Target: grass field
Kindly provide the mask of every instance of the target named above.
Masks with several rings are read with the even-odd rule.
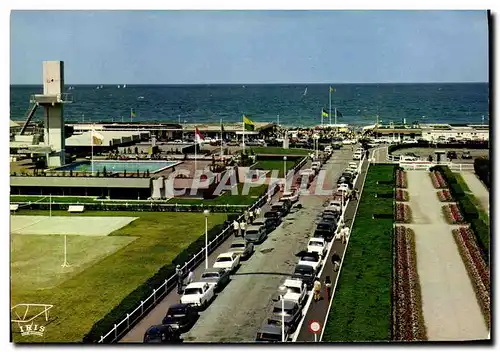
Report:
[[[268,170],[272,172],[272,170],[278,170],[279,172],[278,176],[276,177],[283,177],[284,161],[274,160],[261,160],[263,161],[258,161],[254,168],[255,169],[260,168],[258,169]],[[293,168],[300,160],[296,162],[294,161],[287,161],[286,166],[286,168],[287,172]],[[270,173],[269,176],[271,175]]]
[[[347,250],[344,260],[333,302],[326,326],[323,338],[324,342],[339,341],[372,341],[391,340],[391,317],[392,257],[393,220],[389,218],[372,219],[374,213],[392,214],[392,208],[393,198],[375,198],[376,194],[384,193],[392,190],[392,185],[377,184],[377,181],[387,181],[392,179],[393,166],[381,165],[372,165],[368,171],[367,177]]]
[[[253,147],[249,149],[251,150],[256,154],[272,154],[293,155],[307,155],[313,151],[307,149],[297,148],[284,149],[281,147]]]
[[[60,247],[64,236],[37,236],[21,235],[11,236],[11,305],[22,303],[41,303],[54,305],[50,312],[50,323],[46,325],[44,336],[20,336],[18,326],[13,324],[13,339],[18,342],[78,342],[96,321],[100,319],[121,301],[127,295],[152,275],[163,265],[170,262],[176,255],[204,232],[204,215],[197,213],[131,212],[104,212],[90,211],[79,215],[69,214],[65,211],[53,211],[53,216],[131,216],[140,218],[107,236],[78,239],[68,235],[68,263],[74,267],[62,272]],[[213,214],[209,215],[209,228],[227,219],[227,214]],[[48,215],[48,211],[20,211],[31,215]],[[33,277],[39,276],[33,283]]]
[[[457,182],[465,193],[471,193],[471,191],[467,184],[460,173],[453,173],[457,181]]]

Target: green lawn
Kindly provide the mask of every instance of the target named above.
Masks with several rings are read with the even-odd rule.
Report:
[[[65,203],[84,203],[93,202],[97,197],[71,196],[52,196],[51,198],[48,196],[39,196],[17,195],[10,195],[10,202],[36,202],[42,200],[44,202],[48,202],[52,199],[52,202]]]
[[[391,339],[391,319],[392,305],[391,301],[392,281],[392,258],[393,218],[373,219],[373,214],[386,214],[390,217],[392,213],[393,199],[389,198],[378,198],[374,195],[391,192],[393,185],[377,184],[378,181],[388,181],[393,180],[393,165],[372,165],[369,170],[352,231],[348,248],[346,253],[330,313],[325,328],[323,341],[327,342],[336,341],[378,341]]]
[[[460,173],[454,173],[455,179],[456,177],[457,182],[461,187],[465,193],[471,193],[471,191],[467,184]]]
[[[13,339],[18,342],[78,342],[94,323],[103,317],[125,297],[155,273],[165,264],[171,262],[173,258],[204,232],[204,215],[199,213],[131,212],[104,212],[90,211],[79,215],[69,214],[65,211],[53,211],[52,216],[131,216],[140,218],[132,223],[114,232],[107,238],[77,239],[68,235],[69,264],[82,267],[70,273],[62,272],[60,267],[56,265],[60,260],[60,254],[55,253],[50,245],[61,240],[61,236],[11,236],[11,304],[28,303],[41,303],[54,305],[50,312],[50,322],[46,326],[44,337],[21,337],[17,325],[13,325]],[[35,282],[27,282],[25,273],[20,273],[17,269],[24,265],[27,270],[37,270],[42,284],[38,286]],[[209,228],[227,219],[227,214],[214,213],[209,216]],[[31,215],[48,215],[48,211],[32,211],[19,212]],[[56,287],[46,288],[50,276],[56,283]],[[29,264],[29,260],[35,265],[39,263],[49,263],[33,269]],[[47,265],[55,265],[54,272],[47,270]],[[43,256],[59,256],[56,258],[40,258]],[[116,252],[106,256],[114,248]],[[128,244],[133,238],[138,238]]]
[[[272,154],[293,155],[307,155],[313,151],[311,150],[299,148],[294,148],[284,149],[281,147],[253,147],[248,149],[252,150],[255,154]]]
[[[278,178],[283,177],[284,161],[274,160],[261,160],[263,161],[258,161],[254,167],[254,169],[260,168],[258,169],[268,170],[272,172],[272,170],[277,170],[279,171]],[[301,160],[296,160],[298,161],[287,161],[286,166],[286,168],[287,172],[292,169]],[[270,174],[267,176],[271,176],[271,172]]]

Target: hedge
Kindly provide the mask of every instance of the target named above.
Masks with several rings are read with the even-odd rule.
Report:
[[[472,141],[465,143],[431,143],[428,141],[420,140],[416,143],[406,144],[393,144],[388,147],[388,153],[390,154],[397,150],[411,148],[432,148],[455,149],[489,149],[489,141],[483,141],[475,142],[477,141]]]
[[[113,329],[115,323],[119,322],[126,317],[127,313],[131,312],[141,304],[141,301],[143,301],[152,294],[153,290],[161,286],[167,279],[175,274],[175,268],[177,264],[182,265],[203,248],[205,243],[205,234],[202,234],[198,239],[193,242],[173,259],[172,262],[163,266],[151,277],[133,291],[127,296],[114,308],[105,316],[94,324],[90,330],[83,338],[82,343],[96,343],[103,336]],[[208,231],[209,242],[216,237],[224,228],[224,224],[218,224]],[[227,220],[232,221],[239,216],[234,214],[230,214]],[[167,292],[163,290],[162,293]]]
[[[483,158],[476,158],[474,161],[474,170],[476,174],[485,185],[489,190],[490,188],[490,163],[489,159]]]
[[[490,237],[490,229],[488,225],[483,220],[479,219],[474,219],[470,221],[470,226],[476,236],[479,248],[482,254],[485,261],[489,266],[489,259]]]

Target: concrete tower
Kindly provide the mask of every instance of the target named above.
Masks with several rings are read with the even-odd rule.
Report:
[[[64,130],[65,128],[63,110],[63,104],[71,102],[70,94],[64,93],[64,62],[60,61],[43,61],[43,85],[44,89],[42,95],[33,95],[30,100],[38,106],[44,107],[44,144],[50,147],[52,151],[47,155],[47,161],[48,167],[58,167],[65,164],[65,135]]]

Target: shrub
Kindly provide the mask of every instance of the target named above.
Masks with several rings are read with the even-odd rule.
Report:
[[[483,158],[476,158],[474,161],[474,170],[476,174],[485,185],[489,190],[490,188],[490,164],[489,159]]]
[[[477,208],[475,204],[471,201],[469,197],[465,197],[463,198],[458,200],[458,203],[463,214],[465,218],[469,221],[473,219],[478,219],[479,217],[479,213]]]
[[[484,259],[487,264],[489,263],[489,258],[490,236],[490,230],[488,225],[483,220],[479,219],[474,219],[470,221],[470,226],[474,233],[476,237],[478,245],[480,249]]]
[[[453,183],[449,185],[450,192],[454,198],[458,200],[463,198],[465,195],[465,194],[461,186],[457,183]]]

